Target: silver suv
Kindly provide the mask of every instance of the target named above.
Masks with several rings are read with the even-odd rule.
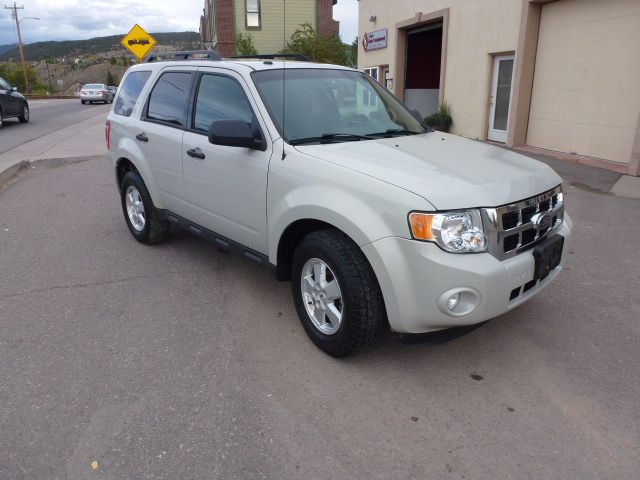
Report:
[[[270,269],[278,280],[291,280],[294,303],[303,326],[313,343],[330,355],[340,358],[368,345],[385,326],[402,333],[420,333],[482,322],[512,310],[544,289],[561,271],[571,234],[571,222],[565,211],[560,177],[548,166],[505,149],[429,129],[388,91],[362,72],[340,66],[264,59],[220,59],[210,52],[210,58],[192,59],[177,54],[173,61],[146,62],[128,69],[106,124],[107,143],[128,228],[135,239],[148,244],[166,239],[172,223]]]

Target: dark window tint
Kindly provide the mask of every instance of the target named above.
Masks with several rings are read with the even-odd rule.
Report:
[[[146,71],[137,71],[135,72],[131,72],[126,78],[122,86],[114,108],[114,113],[119,115],[130,116],[141,91],[152,72]]]
[[[208,131],[210,126],[213,121],[225,119],[242,120],[248,124],[252,123],[253,114],[248,100],[240,84],[235,80],[229,77],[213,75],[203,75],[199,87],[195,111],[194,128],[198,130]]]
[[[7,82],[2,78],[0,78],[0,89],[8,90],[12,88],[11,87],[9,83]]]
[[[162,75],[156,84],[150,96],[147,118],[166,122],[180,126],[184,125],[188,103],[188,98],[191,81],[191,73],[177,72],[167,72]]]

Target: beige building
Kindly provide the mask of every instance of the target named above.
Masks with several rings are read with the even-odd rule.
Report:
[[[446,100],[452,110],[454,133],[473,138],[502,142],[509,146],[551,150],[573,160],[594,164],[632,175],[640,175],[640,0],[359,0],[359,34],[361,41],[358,58],[359,67],[377,78],[408,104],[426,116],[435,110],[439,102]]]

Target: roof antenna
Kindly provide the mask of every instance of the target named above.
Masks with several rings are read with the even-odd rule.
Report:
[[[283,59],[283,80],[282,93],[283,97],[282,102],[283,106],[282,119],[282,155],[281,160],[284,160],[286,158],[285,145],[285,126],[286,128],[285,119],[285,90],[286,68],[286,55]],[[283,0],[283,53],[286,54],[286,0]]]

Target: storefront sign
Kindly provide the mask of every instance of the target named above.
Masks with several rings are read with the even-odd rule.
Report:
[[[382,49],[387,47],[388,29],[384,28],[376,31],[364,34],[362,42],[365,51],[375,50]]]

